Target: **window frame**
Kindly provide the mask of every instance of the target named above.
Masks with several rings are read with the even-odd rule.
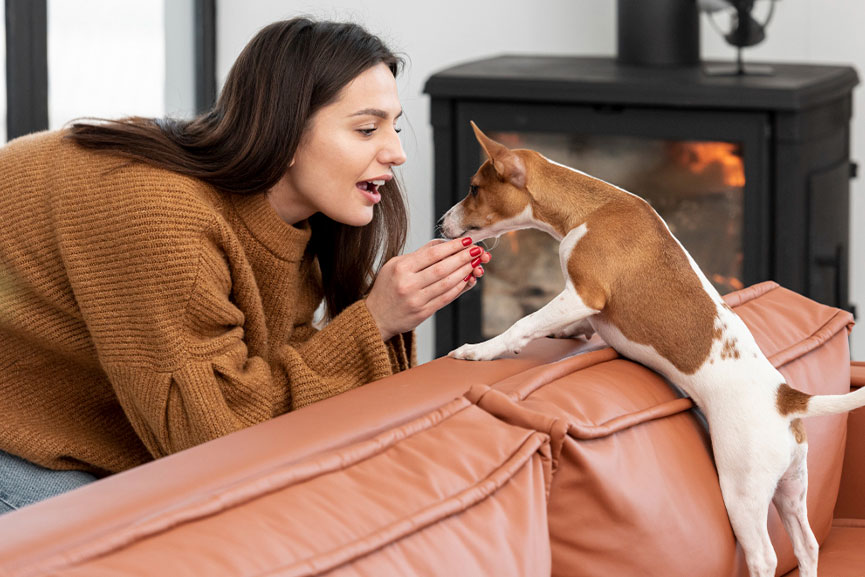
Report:
[[[7,140],[38,131],[47,130],[49,126],[48,95],[47,6],[47,0],[5,0],[7,103]],[[201,113],[212,107],[216,99],[216,0],[194,0],[194,45],[196,69],[195,96],[196,112]]]

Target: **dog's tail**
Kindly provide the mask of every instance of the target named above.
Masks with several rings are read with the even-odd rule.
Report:
[[[777,404],[781,413],[792,418],[819,416],[835,414],[846,412],[865,406],[865,386],[847,394],[833,395],[809,395],[796,390],[783,383],[779,388],[777,394]]]

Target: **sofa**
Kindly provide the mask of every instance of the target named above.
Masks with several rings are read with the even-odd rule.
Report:
[[[329,575],[350,576],[420,575],[429,576],[745,576],[747,572],[724,509],[705,422],[692,404],[658,375],[625,359],[596,339],[539,339],[519,355],[485,363],[442,358],[261,424],[0,517],[0,577],[136,575],[213,577]],[[850,313],[821,305],[767,281],[725,297],[749,326],[762,349],[795,388],[811,393],[836,394],[865,385],[865,364],[849,362],[848,336],[853,320]],[[821,545],[820,576],[849,577],[865,575],[865,409],[850,414],[807,419],[810,476],[809,519]],[[773,508],[767,519],[779,560],[778,575],[798,576],[791,547]]]

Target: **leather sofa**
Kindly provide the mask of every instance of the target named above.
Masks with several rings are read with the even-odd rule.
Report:
[[[658,375],[619,356],[599,341],[540,339],[515,358],[479,363],[443,358],[259,425],[0,517],[0,575],[9,577],[130,575],[187,576],[404,575],[587,576],[743,576],[747,573],[724,510],[705,425],[693,406]],[[818,304],[768,282],[728,295],[727,300],[749,325],[762,349],[795,388],[812,393],[837,394],[865,384],[865,365],[849,361],[848,334],[853,319],[848,313]],[[810,489],[808,503],[811,523],[821,545],[820,576],[849,577],[865,575],[865,409],[849,414],[809,419],[805,424],[809,442]],[[779,575],[797,575],[790,544],[773,509],[767,519],[779,559]]]

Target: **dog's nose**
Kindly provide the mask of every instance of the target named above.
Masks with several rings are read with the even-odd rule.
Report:
[[[462,232],[454,217],[455,207],[447,211],[442,218],[441,230],[443,237],[451,239],[458,237]]]

